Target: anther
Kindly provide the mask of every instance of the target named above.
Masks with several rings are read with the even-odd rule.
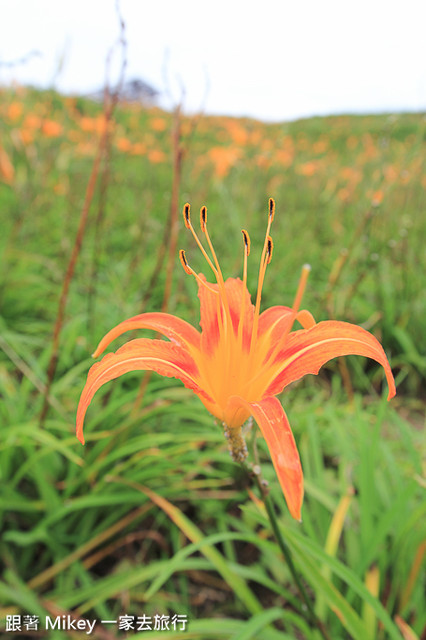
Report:
[[[271,236],[268,236],[267,241],[267,264],[269,264],[271,262],[273,250],[273,242]]]
[[[207,210],[206,206],[202,206],[200,210],[200,223],[201,231],[204,232],[205,232],[206,228],[207,218]]]
[[[189,266],[185,255],[185,252],[182,248],[179,252],[179,257],[182,265],[186,273],[190,275],[194,272],[192,270]]]
[[[269,217],[271,222],[272,222],[275,214],[275,202],[273,198],[269,198]]]
[[[242,231],[244,241],[246,249],[247,256],[249,256],[250,252],[250,238],[248,232],[244,229],[240,230]]]
[[[186,203],[183,208],[183,213],[184,221],[186,228],[190,228],[191,223],[190,222],[190,204],[188,203]]]

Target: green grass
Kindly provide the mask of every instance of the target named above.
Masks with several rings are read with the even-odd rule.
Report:
[[[108,329],[135,313],[161,309],[166,275],[163,267],[153,287],[151,283],[170,207],[172,177],[171,116],[160,111],[118,107],[107,174],[99,181],[69,295],[47,419],[39,425],[60,292],[74,241],[98,137],[91,129],[102,108],[88,101],[19,89],[0,93],[0,165],[0,425],[0,486],[1,556],[5,568],[0,585],[0,619],[11,614],[63,615],[110,619],[123,615],[188,614],[187,638],[236,640],[294,638],[318,640],[320,634],[308,624],[290,575],[250,479],[229,457],[222,431],[192,394],[176,381],[152,375],[141,404],[136,403],[142,375],[132,373],[110,384],[95,397],[87,414],[84,449],[74,437],[75,411],[94,347]],[[426,123],[421,115],[346,116],[267,125],[253,121],[201,117],[191,137],[183,137],[185,152],[179,203],[207,204],[210,230],[226,277],[242,273],[241,227],[248,228],[252,240],[248,284],[254,293],[269,196],[277,199],[273,258],[266,275],[262,305],[291,304],[303,262],[313,265],[304,304],[318,320],[332,317],[364,325],[380,339],[390,358],[399,392],[390,405],[382,395],[383,371],[361,358],[347,358],[348,375],[344,385],[335,362],[318,375],[292,386],[281,398],[295,433],[304,469],[306,495],[301,526],[290,518],[263,439],[257,438],[264,473],[279,515],[280,526],[319,616],[333,639],[401,639],[398,615],[419,639],[425,625],[424,592],[425,513],[423,468],[426,298],[422,278],[425,268],[424,178],[422,172]],[[176,256],[169,310],[198,325],[196,283],[183,272]],[[206,269],[182,223],[178,240],[195,270]],[[134,637],[182,637],[183,632],[137,632]],[[56,630],[54,639],[68,636]]]

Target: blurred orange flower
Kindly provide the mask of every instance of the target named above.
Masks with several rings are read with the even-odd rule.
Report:
[[[399,171],[398,170],[395,166],[392,165],[388,165],[384,167],[383,171],[385,178],[386,181],[391,183],[395,182],[399,175]]]
[[[275,153],[275,157],[274,159],[285,167],[289,167],[292,163],[294,158],[294,149],[277,149]]]
[[[99,135],[104,134],[107,124],[107,122],[104,114],[102,113],[97,116],[92,118],[92,117],[85,116],[81,117],[79,124],[82,130],[88,132],[95,132]],[[111,128],[113,123],[110,123]]]
[[[317,162],[313,161],[309,161],[309,162],[304,163],[297,166],[297,172],[301,175],[310,177],[316,173],[317,173],[318,169],[319,166]]]
[[[151,129],[155,131],[160,132],[164,131],[167,127],[167,123],[165,119],[160,117],[156,117],[156,118],[151,119],[148,125]]]
[[[22,141],[24,145],[30,144],[34,139],[34,130],[26,128],[22,128],[20,131],[20,136]]]
[[[42,133],[47,137],[57,137],[62,134],[63,128],[61,124],[53,120],[44,120],[42,124]]]
[[[132,148],[132,142],[128,139],[124,137],[119,137],[116,142],[116,145],[119,151],[124,152],[129,152]]]
[[[238,120],[230,118],[226,122],[226,127],[230,135],[232,140],[236,145],[243,146],[247,144],[249,137],[247,130],[244,128]]]
[[[24,120],[23,125],[24,128],[33,129],[39,129],[41,126],[42,121],[40,117],[34,114],[31,113],[26,116]]]
[[[148,159],[152,164],[156,164],[164,162],[168,159],[165,153],[161,150],[155,149],[153,149],[148,152]]]
[[[146,146],[143,142],[138,142],[133,144],[131,149],[130,151],[132,155],[144,155],[146,152]]]
[[[12,184],[15,174],[14,166],[10,160],[8,155],[4,149],[0,147],[0,177],[5,183]]]
[[[324,139],[320,139],[313,144],[313,149],[315,153],[320,154],[325,152],[328,148],[328,141]]]
[[[22,103],[14,101],[13,100],[8,107],[8,111],[7,112],[8,118],[10,121],[14,121],[18,120],[21,116],[23,112],[23,107]]]
[[[377,206],[381,204],[383,200],[384,196],[384,194],[383,190],[379,189],[370,194],[371,202],[373,206]]]
[[[215,175],[220,178],[225,177],[241,156],[241,152],[238,148],[232,147],[227,147],[217,146],[211,148],[208,153],[208,156],[214,165]]]

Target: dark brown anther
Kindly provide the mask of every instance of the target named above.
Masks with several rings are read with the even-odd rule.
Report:
[[[205,233],[207,221],[207,210],[206,206],[202,206],[200,210],[200,223],[201,231]]]
[[[267,241],[267,264],[269,264],[271,262],[273,250],[273,242],[271,236],[268,236]]]
[[[188,264],[187,260],[186,259],[185,252],[182,248],[179,252],[179,257],[182,265],[186,273],[190,275],[192,274],[192,271]]]
[[[275,202],[273,198],[269,198],[269,216],[272,223],[275,213]]]
[[[247,256],[249,256],[250,252],[250,238],[248,232],[244,229],[240,230],[242,231],[244,242],[246,249]]]
[[[188,203],[186,203],[183,208],[183,213],[184,221],[186,228],[190,228],[190,204]]]

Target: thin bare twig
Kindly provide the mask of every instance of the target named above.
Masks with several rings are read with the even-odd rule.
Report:
[[[168,261],[166,269],[166,279],[163,298],[162,311],[167,311],[171,290],[173,272],[177,251],[177,245],[179,226],[178,214],[180,185],[181,179],[184,150],[181,141],[181,105],[179,104],[175,110],[174,115],[173,140],[173,168],[172,191],[168,225],[170,229],[170,236],[168,250]]]
[[[92,325],[92,320],[95,314],[95,300],[96,284],[98,269],[98,256],[101,254],[100,245],[102,234],[102,226],[105,215],[105,209],[110,178],[111,166],[110,168],[112,132],[108,126],[106,136],[105,151],[102,166],[100,182],[98,209],[95,221],[95,229],[92,254],[92,262],[90,272],[88,290],[88,310],[87,314],[88,322],[88,330]],[[120,36],[117,42],[113,45],[108,53],[106,64],[106,72],[104,94],[104,103],[107,104],[112,100],[116,103],[118,101],[124,80],[125,70],[127,63],[127,42],[125,36],[125,24],[121,14],[118,0],[116,2],[116,10],[120,26]],[[113,94],[111,95],[109,74],[110,75],[111,64],[114,52],[117,47],[121,47],[122,61],[119,79]]]
[[[78,228],[73,248],[63,282],[53,334],[51,355],[47,369],[47,380],[44,395],[44,400],[39,422],[40,426],[44,423],[49,407],[49,394],[56,370],[58,358],[60,334],[63,326],[70,285],[74,274],[75,268],[81,249],[87,224],[88,216],[95,190],[102,160],[104,159],[109,137],[109,129],[115,107],[117,103],[126,65],[126,52],[125,25],[120,13],[118,0],[116,1],[116,8],[120,24],[120,36],[118,43],[122,51],[122,62],[119,82],[115,91],[111,94],[107,80],[105,88],[104,101],[104,111],[105,124],[104,129],[99,140],[97,152],[94,160],[86,191]],[[112,53],[116,45],[114,45],[107,59],[107,73]]]

